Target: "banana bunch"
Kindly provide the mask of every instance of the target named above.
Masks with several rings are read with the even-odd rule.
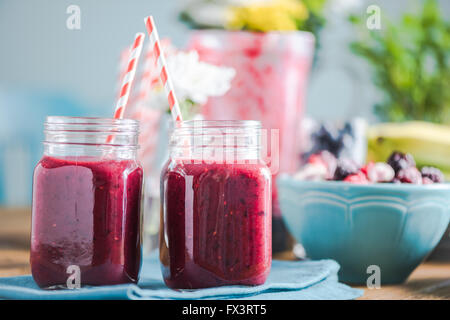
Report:
[[[412,121],[400,123],[384,123],[372,126],[368,130],[368,160],[377,161],[386,161],[392,151],[396,150],[412,154],[418,167],[427,166],[431,166],[439,168],[445,175],[446,179],[450,179],[450,126],[442,125],[419,121]]]

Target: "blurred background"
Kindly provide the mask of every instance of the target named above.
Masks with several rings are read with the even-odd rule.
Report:
[[[191,25],[179,17],[193,1],[173,0],[169,1],[143,0],[124,1],[118,0],[59,0],[0,0],[0,39],[3,47],[0,53],[0,206],[28,206],[31,200],[31,180],[33,167],[41,155],[42,126],[46,115],[110,116],[113,111],[116,95],[117,77],[120,52],[130,43],[135,32],[143,30],[142,16],[153,13],[159,27],[161,37],[169,37],[177,47],[185,47]],[[362,58],[349,48],[351,43],[358,40],[358,25],[351,22],[350,15],[367,16],[366,10],[369,5],[378,5],[384,18],[388,18],[391,23],[399,23],[405,14],[421,14],[423,1],[399,1],[329,0],[318,2],[316,25],[304,27],[317,34],[317,42],[315,55],[307,86],[305,109],[307,115],[319,120],[342,119],[359,116],[373,122],[379,120],[373,108],[383,100],[384,89],[374,83],[376,73],[370,64],[371,60]],[[66,27],[67,14],[65,9],[74,4],[81,8],[81,30],[71,30]],[[450,15],[450,1],[437,1],[443,17]],[[194,15],[202,25],[203,19]],[[234,3],[244,1],[228,1]]]

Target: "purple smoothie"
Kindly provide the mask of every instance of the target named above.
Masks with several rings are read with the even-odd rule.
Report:
[[[160,248],[160,255],[164,280],[170,288],[199,288],[229,285],[258,285],[264,283],[270,270],[271,260],[271,191],[270,172],[264,164],[210,164],[202,163],[194,164],[188,161],[170,161],[163,171],[161,179],[162,201],[162,224]]]
[[[81,285],[104,285],[137,282],[141,264],[141,197],[143,178],[142,169],[135,160],[109,160],[70,158],[57,158],[44,156],[35,168],[33,188],[33,211],[30,260],[33,278],[40,287],[65,286],[68,276],[66,270],[69,265],[76,265],[81,268]]]

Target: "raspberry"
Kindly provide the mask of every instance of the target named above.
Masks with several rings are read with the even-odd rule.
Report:
[[[444,176],[442,172],[438,169],[433,167],[423,167],[421,170],[421,174],[424,181],[426,180],[430,180],[432,184],[433,183],[441,183],[445,181]],[[429,182],[430,181],[426,181],[428,184]]]
[[[358,167],[354,162],[349,159],[348,159],[342,158],[344,159],[339,159],[337,165],[336,170],[335,170],[333,179],[336,180],[343,180],[348,176],[353,174],[357,174],[359,172]]]
[[[343,181],[346,182],[357,184],[366,184],[369,182],[366,177],[366,175],[362,172],[360,171],[359,173],[353,174],[348,175]]]
[[[407,154],[398,151],[394,151],[390,156],[387,161],[387,165],[388,163],[394,170],[397,176],[400,170],[405,169],[416,166],[414,159],[411,154],[405,153]]]
[[[422,177],[422,184],[432,184],[434,183],[430,178],[426,177]]]
[[[365,174],[368,179],[368,174],[371,169],[372,169],[375,164],[373,161],[368,162],[365,166],[361,167],[361,172]]]
[[[308,163],[313,164],[320,164],[324,165],[327,169],[326,179],[330,179],[334,176],[335,168],[336,170],[337,161],[336,157],[331,153],[328,151],[324,150],[316,154],[311,155],[308,160]]]
[[[307,164],[300,170],[294,175],[294,179],[300,180],[317,181],[321,181],[326,180],[327,174],[327,169],[326,167],[323,163],[320,162],[316,163],[309,163]]]
[[[325,166],[327,165],[324,159],[322,158],[320,154],[314,154],[309,157],[308,162],[310,164],[320,164]]]
[[[383,162],[379,162],[374,164],[368,169],[368,173],[366,174],[368,178],[371,182],[390,182],[395,177],[395,173],[393,169],[389,164]]]
[[[396,178],[394,181],[398,179],[401,183],[422,184],[422,176],[418,169],[414,167],[408,167],[410,168],[402,169],[397,173]]]

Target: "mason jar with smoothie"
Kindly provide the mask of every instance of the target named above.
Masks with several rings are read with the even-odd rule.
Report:
[[[160,255],[163,277],[168,287],[176,289],[191,289],[230,285],[259,285],[264,283],[270,270],[271,262],[271,172],[260,157],[261,125],[256,121],[193,121],[180,122],[174,129],[170,139],[170,157],[161,174],[161,214]]]
[[[30,262],[33,278],[41,288],[54,288],[67,287],[67,281],[73,271],[78,268],[79,285],[108,285],[126,283],[137,283],[141,265],[141,197],[143,181],[142,168],[136,159],[138,132],[138,122],[133,120],[115,119],[63,117],[48,117],[45,126],[44,154],[34,170],[33,189],[31,246]]]

